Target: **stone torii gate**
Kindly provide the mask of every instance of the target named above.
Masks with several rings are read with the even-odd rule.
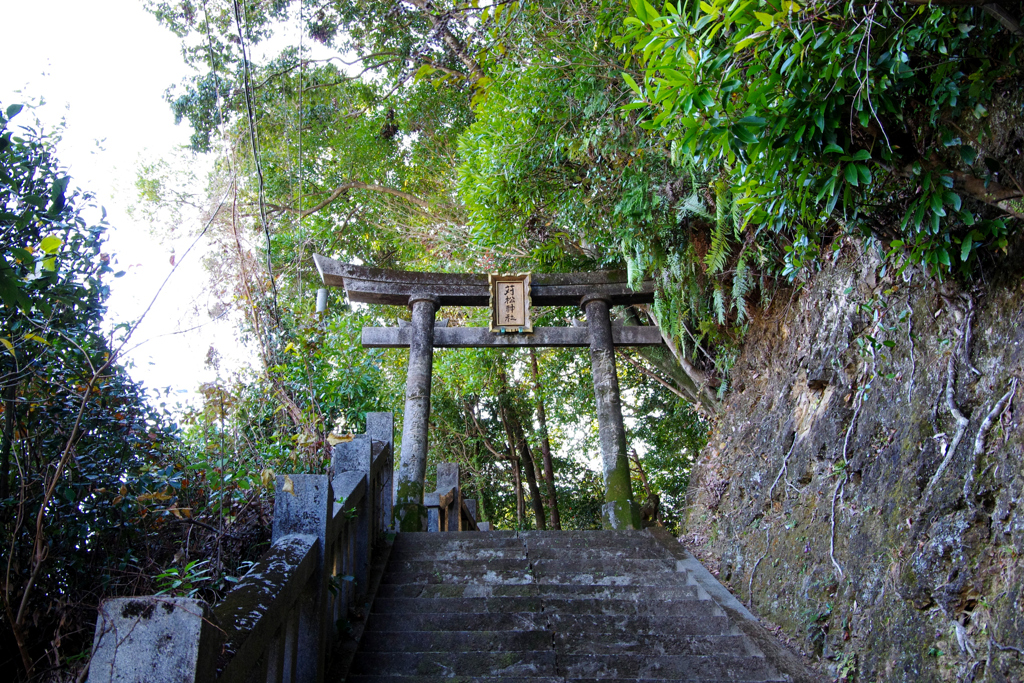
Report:
[[[409,361],[401,456],[394,516],[399,531],[422,531],[427,529],[427,512],[423,504],[429,421],[433,348],[528,347],[589,347],[597,408],[606,500],[601,510],[605,529],[640,529],[640,512],[632,493],[614,352],[614,346],[654,346],[663,344],[659,328],[651,326],[611,326],[609,307],[653,302],[653,282],[644,282],[639,292],[628,288],[625,271],[602,271],[572,274],[523,274],[512,276],[410,272],[355,266],[314,254],[314,260],[325,285],[345,288],[351,302],[402,305],[411,308],[411,324],[394,328],[363,328],[362,342],[365,347],[409,347]],[[530,304],[546,306],[579,306],[586,313],[587,327],[531,327]],[[492,306],[491,327],[436,327],[435,316],[440,306]]]

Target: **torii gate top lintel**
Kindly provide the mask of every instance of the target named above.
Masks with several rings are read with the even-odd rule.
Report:
[[[525,346],[586,346],[590,349],[605,485],[605,504],[601,512],[605,529],[640,529],[640,513],[632,493],[614,352],[615,345],[651,346],[662,342],[657,326],[611,327],[609,306],[648,303],[654,300],[654,282],[644,282],[637,291],[629,287],[625,271],[523,275],[522,287],[529,281],[529,303],[545,306],[580,306],[586,313],[587,327],[514,329],[493,331],[485,327],[455,328],[435,327],[435,317],[439,306],[491,306],[492,284],[504,286],[501,279],[482,274],[455,274],[397,271],[346,264],[315,254],[314,260],[325,285],[343,287],[352,302],[410,306],[412,318],[406,327],[363,329],[363,346],[409,348],[409,360],[401,454],[394,519],[400,531],[426,531],[427,517],[423,504],[428,436],[433,349],[439,346],[462,347]],[[520,295],[506,293],[506,307],[521,307]]]
[[[314,255],[314,260],[323,281],[328,286],[343,287],[353,302],[399,305],[407,305],[411,294],[427,292],[437,296],[442,306],[488,306],[490,294],[488,274],[458,274],[400,271],[347,264],[319,255]],[[628,287],[626,270],[580,273],[532,273],[531,297],[533,305],[548,306],[579,306],[584,296],[597,295],[607,300],[612,305],[624,305],[650,303],[654,301],[654,282],[644,281],[638,291]]]

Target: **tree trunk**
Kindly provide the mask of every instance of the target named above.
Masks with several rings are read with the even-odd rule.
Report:
[[[516,497],[516,510],[517,528],[522,529],[524,525],[525,509],[525,505],[521,474],[519,464],[519,459],[515,457],[511,457],[508,461],[513,475],[513,481]]]
[[[652,489],[637,452],[633,449],[629,449],[628,455],[636,467],[646,494],[645,502],[641,507],[641,517],[642,523],[646,526],[653,524],[660,526],[664,526],[661,518],[660,509],[660,497]]]
[[[541,387],[538,364],[535,351],[531,347],[530,352],[536,402],[536,407],[541,441],[540,444],[544,468],[544,477],[547,485],[549,519],[551,528],[555,530],[561,530],[560,517],[554,480],[554,474],[544,404]]]
[[[10,459],[14,437],[15,423],[15,409],[17,385],[12,382],[3,390],[4,414],[4,425],[0,450],[2,460],[0,460],[0,500],[9,496]]]
[[[463,41],[451,32],[447,25],[447,19],[435,16],[431,3],[427,0],[409,0],[410,4],[421,10],[430,21],[435,32],[452,53],[467,69],[469,73],[467,77],[471,85],[476,83],[479,79],[484,77],[484,72]]]
[[[503,406],[499,410],[501,420],[505,428],[508,444],[509,458],[513,466],[514,480],[517,499],[517,520],[519,528],[523,528],[523,524],[525,516],[525,504],[522,483],[522,477],[520,469],[520,459],[516,456],[517,442],[516,434],[508,417],[508,410]],[[529,466],[527,469],[529,473]]]
[[[518,444],[520,456],[526,471],[527,479],[531,494],[531,499],[536,521],[536,525],[539,530],[546,530],[545,516],[542,499],[538,485],[536,464],[526,439],[521,423],[513,413],[512,418],[512,427]]]
[[[638,347],[636,352],[648,360],[659,370],[667,375],[678,386],[677,396],[681,390],[695,407],[702,408],[712,415],[716,412],[719,403],[713,392],[708,387],[708,378],[682,355],[673,340],[662,331],[662,337],[669,355],[665,356],[664,351],[657,347]],[[637,310],[643,310],[653,324],[658,325],[654,316],[644,304],[626,308],[626,325],[641,325]]]

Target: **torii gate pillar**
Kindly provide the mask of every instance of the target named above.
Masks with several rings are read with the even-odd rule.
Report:
[[[642,529],[640,510],[633,497],[616,367],[614,357],[614,346],[609,313],[609,300],[599,295],[586,295],[579,304],[585,311],[589,330],[591,363],[596,402],[605,489],[605,503],[602,507],[602,524],[605,529]]]
[[[397,501],[393,511],[398,531],[427,531],[427,510],[424,506],[424,484],[428,445],[428,435],[431,395],[435,315],[440,306],[440,300],[436,295],[425,293],[410,294],[408,304],[412,312],[411,319],[412,336],[409,347],[409,359],[400,465],[397,483]]]

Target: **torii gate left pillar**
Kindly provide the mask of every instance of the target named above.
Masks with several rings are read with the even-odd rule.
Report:
[[[655,327],[611,327],[609,309],[612,304],[649,303],[653,298],[653,283],[645,283],[638,292],[627,287],[625,272],[611,271],[582,274],[546,274],[535,276],[529,295],[536,305],[578,306],[586,312],[587,328],[534,328],[532,334],[498,334],[484,327],[435,328],[435,315],[441,305],[486,306],[491,302],[487,275],[461,275],[392,271],[344,264],[316,255],[315,260],[325,284],[345,287],[351,301],[409,306],[413,314],[409,326],[396,328],[363,328],[363,345],[369,347],[409,347],[409,363],[401,454],[394,517],[398,531],[425,531],[427,527],[424,487],[427,454],[433,351],[434,347],[589,347],[597,408],[605,488],[602,522],[605,529],[640,529],[640,511],[633,497],[613,347],[662,345],[660,331]]]
[[[409,346],[409,358],[400,463],[397,482],[397,498],[393,513],[398,531],[419,531],[427,529],[427,509],[423,506],[431,395],[435,315],[441,304],[438,297],[428,293],[415,293],[409,297],[412,336]]]

